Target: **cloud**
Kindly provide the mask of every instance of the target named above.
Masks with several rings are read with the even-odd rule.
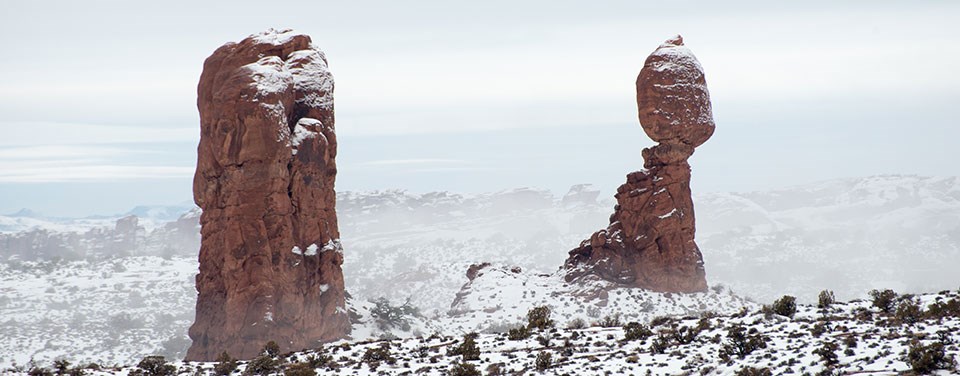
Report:
[[[358,163],[358,165],[367,166],[384,166],[407,165],[439,164],[456,164],[465,163],[465,161],[456,159],[440,159],[425,158],[421,159],[390,159],[369,161]]]
[[[44,161],[35,163],[29,163],[18,168],[9,169],[0,164],[4,168],[0,169],[0,183],[40,183],[63,182],[83,182],[106,181],[187,178],[193,175],[195,167],[181,166],[152,166],[130,165],[75,165],[65,164],[60,161]]]
[[[0,147],[7,146],[15,147],[51,145],[108,144],[178,142],[194,141],[199,139],[199,127],[130,126],[118,126],[94,124],[62,123],[54,122],[0,121],[0,132],[4,137],[0,138]]]
[[[6,147],[0,147],[0,162],[37,159],[71,159],[78,158],[91,159],[91,158],[99,160],[103,158],[126,156],[141,154],[153,154],[157,152],[154,151],[130,148],[112,147],[108,147],[97,145],[32,145],[28,146]]]
[[[63,182],[83,182],[156,179],[187,178],[193,175],[194,166],[148,165],[142,160],[144,156],[161,154],[160,152],[119,146],[107,147],[100,145],[30,145],[14,147],[0,147],[0,183],[40,183]]]

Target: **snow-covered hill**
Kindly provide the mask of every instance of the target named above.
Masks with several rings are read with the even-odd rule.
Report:
[[[960,177],[938,178],[890,175],[837,180],[764,192],[705,194],[695,197],[698,222],[697,239],[703,253],[709,281],[726,283],[735,290],[759,300],[767,301],[785,293],[793,294],[810,302],[819,290],[826,288],[836,289],[838,296],[850,299],[862,296],[863,292],[875,288],[892,288],[904,291],[932,291],[960,286],[960,276],[956,271],[960,266]]]

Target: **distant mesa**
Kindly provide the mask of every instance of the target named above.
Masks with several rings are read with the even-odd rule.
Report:
[[[254,358],[268,341],[275,341],[283,352],[315,347],[322,342],[342,338],[350,332],[341,267],[343,257],[335,208],[335,191],[337,141],[334,129],[333,79],[323,52],[314,46],[309,36],[286,30],[270,30],[218,48],[205,62],[198,88],[201,133],[194,184],[194,202],[202,209],[201,224],[200,272],[196,279],[198,294],[195,322],[188,332],[193,342],[185,359],[211,361],[224,351],[241,359]]]
[[[687,160],[696,148],[712,136],[715,127],[709,96],[702,67],[692,52],[683,45],[683,39],[679,35],[664,42],[647,58],[636,82],[639,119],[646,134],[659,144],[642,150],[645,169],[628,174],[626,183],[619,187],[615,196],[618,201],[608,227],[595,233],[570,252],[565,264],[567,281],[593,277],[661,292],[699,292],[707,289],[701,252],[695,242],[695,220],[690,188],[690,166]]]

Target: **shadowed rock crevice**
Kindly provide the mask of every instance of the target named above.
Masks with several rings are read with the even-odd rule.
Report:
[[[662,292],[688,292],[705,291],[707,287],[701,252],[694,241],[695,223],[690,187],[690,166],[687,161],[697,147],[706,141],[714,132],[711,104],[702,68],[693,54],[685,47],[679,35],[664,43],[647,58],[636,82],[639,119],[646,134],[659,144],[642,150],[645,169],[628,174],[626,183],[619,187],[616,194],[617,203],[608,227],[595,233],[571,252],[565,264],[568,281],[592,277]]]
[[[188,360],[214,360],[223,350],[238,358],[252,358],[271,339],[279,344],[281,351],[299,350],[345,336],[350,330],[345,308],[343,278],[340,266],[343,260],[335,209],[336,141],[334,132],[333,79],[322,51],[313,46],[308,36],[286,31],[270,30],[218,48],[205,62],[198,89],[198,107],[202,123],[194,188],[195,203],[202,208],[200,266],[196,320],[189,333],[194,342],[187,355]]]

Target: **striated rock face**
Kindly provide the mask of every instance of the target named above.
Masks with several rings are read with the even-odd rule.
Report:
[[[194,185],[194,201],[202,209],[201,228],[200,270],[196,280],[198,294],[196,320],[188,333],[193,341],[186,360],[214,360],[223,350],[243,360],[255,357],[267,341],[277,341],[282,352],[303,349],[347,335],[350,328],[344,305],[344,283],[341,268],[343,258],[335,209],[336,141],[334,130],[333,81],[323,52],[313,46],[309,36],[273,29],[218,48],[205,62],[198,88],[198,104],[201,120],[201,136]]]
[[[626,183],[619,187],[615,196],[618,201],[608,227],[595,233],[570,253],[566,263],[568,281],[591,275],[607,280],[662,292],[690,292],[703,291],[707,288],[701,252],[694,241],[695,223],[690,187],[690,167],[687,161],[697,147],[706,141],[713,133],[715,128],[709,96],[702,68],[693,54],[685,47],[679,35],[660,46],[647,58],[636,82],[639,120],[647,135],[659,144],[642,151],[645,169],[628,174]]]

